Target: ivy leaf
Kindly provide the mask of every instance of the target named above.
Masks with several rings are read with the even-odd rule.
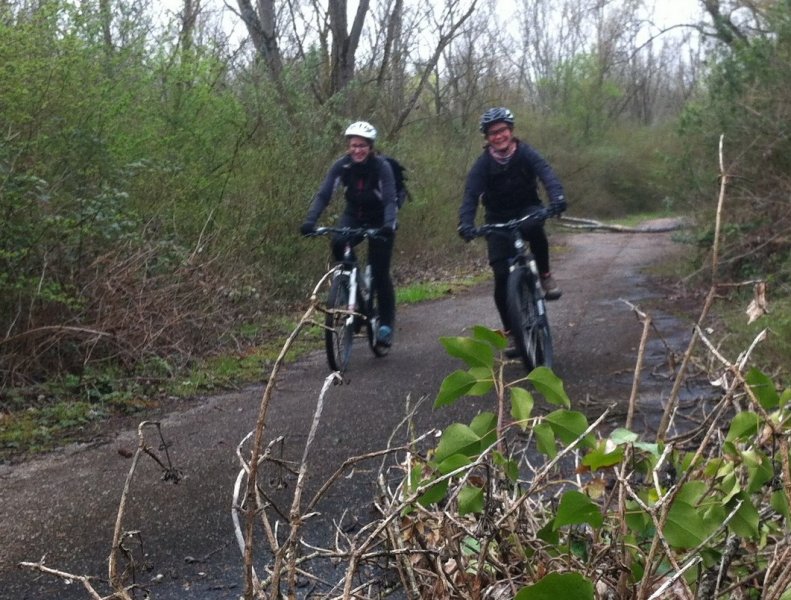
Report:
[[[452,404],[461,397],[467,394],[477,382],[475,377],[466,371],[456,370],[445,378],[441,385],[440,390],[434,403],[434,408]]]
[[[556,600],[563,598],[578,600],[594,600],[594,587],[590,581],[578,573],[550,573],[535,584],[522,588],[513,599],[516,600]]]
[[[668,542],[672,547],[682,549],[695,547],[704,541],[707,536],[707,528],[702,517],[693,506],[683,501],[676,500],[670,508],[664,530],[664,534]]]
[[[480,437],[469,427],[460,423],[453,423],[446,428],[441,437],[435,453],[435,459],[440,462],[454,454],[461,454],[465,456],[475,456],[480,448]]]
[[[495,348],[499,350],[506,349],[508,341],[506,337],[501,333],[480,325],[475,325],[472,330],[472,338],[478,340],[488,343]]]
[[[483,489],[475,486],[465,486],[460,492],[458,497],[459,511],[459,515],[463,516],[470,513],[479,513],[483,511],[484,505],[484,496]]]
[[[545,398],[551,404],[562,406],[570,409],[571,403],[564,389],[562,380],[555,375],[551,369],[542,366],[534,369],[527,377],[527,378]]]
[[[725,441],[731,442],[750,439],[756,435],[759,429],[760,421],[759,415],[755,413],[747,411],[743,411],[734,416]]]
[[[593,502],[589,497],[582,493],[575,490],[571,490],[563,494],[560,501],[557,513],[554,520],[554,526],[556,529],[565,525],[576,525],[586,523],[595,528],[601,527],[603,523],[603,517],[598,505]]]
[[[491,345],[482,341],[466,337],[443,337],[439,341],[442,343],[449,355],[461,359],[466,363],[468,367],[485,367],[491,369],[493,366],[493,350]]]
[[[771,379],[763,373],[757,369],[753,368],[745,375],[745,380],[755,394],[760,405],[766,410],[771,410],[777,408],[780,404],[780,398]]]
[[[551,426],[548,423],[542,422],[534,426],[533,431],[537,444],[537,449],[551,459],[557,455],[557,449],[555,443],[555,435]]]
[[[575,411],[561,410],[557,410],[547,415],[544,419],[552,428],[555,435],[564,443],[568,445],[580,438],[588,428],[588,424],[587,419],[583,413]],[[581,447],[593,447],[594,443],[593,437],[589,434],[581,443]]]
[[[531,394],[525,389],[517,387],[510,388],[511,402],[511,415],[523,431],[527,430],[529,420],[534,404],[534,400]]]

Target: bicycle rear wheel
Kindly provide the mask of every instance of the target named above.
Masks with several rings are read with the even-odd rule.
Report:
[[[327,313],[325,319],[325,346],[329,367],[334,371],[344,372],[348,366],[350,359],[354,335],[354,317],[348,313],[350,290],[350,283],[347,275],[337,275],[332,282],[327,303]]]
[[[551,334],[545,308],[544,300],[537,295],[535,278],[525,267],[516,267],[509,276],[507,293],[509,320],[516,346],[520,353],[524,366],[528,371],[539,366],[553,367],[553,350]]]

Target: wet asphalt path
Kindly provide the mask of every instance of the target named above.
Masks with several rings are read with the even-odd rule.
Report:
[[[137,579],[150,586],[154,598],[237,599],[242,592],[241,557],[235,543],[231,520],[231,493],[239,467],[235,452],[238,443],[255,424],[263,386],[254,386],[240,392],[202,399],[191,410],[170,415],[161,422],[173,461],[185,476],[178,486],[161,482],[158,468],[145,459],[135,475],[125,529],[140,530],[146,559]],[[107,562],[119,498],[131,461],[121,454],[136,447],[136,431],[121,431],[93,447],[75,447],[18,465],[0,465],[0,598],[11,600],[80,599],[89,597],[81,587],[15,567],[21,561],[35,561],[46,555],[46,565],[72,573],[107,578]],[[347,458],[384,448],[404,416],[406,407],[426,396],[413,421],[418,433],[459,421],[468,422],[479,410],[491,408],[491,398],[464,399],[453,407],[436,411],[431,406],[442,379],[461,365],[445,354],[437,339],[442,335],[459,335],[474,324],[498,327],[489,283],[452,297],[399,308],[395,347],[388,357],[377,360],[364,345],[356,345],[346,383],[332,387],[327,395],[311,463],[308,491],[314,490]],[[558,371],[574,404],[594,411],[612,401],[627,401],[637,345],[643,328],[622,299],[639,304],[657,295],[644,270],[674,251],[669,234],[581,234],[564,236],[565,247],[553,255],[555,275],[565,292],[562,299],[549,305]],[[267,440],[284,435],[283,457],[296,460],[302,453],[319,392],[328,373],[323,352],[318,350],[285,368],[274,395],[267,424]],[[317,506],[321,514],[305,525],[307,538],[325,544],[333,521],[366,521],[374,491],[371,478],[381,461],[371,461],[360,466]],[[281,473],[267,472],[272,499],[286,511],[294,477],[285,475],[286,489],[276,489]],[[409,433],[402,428],[394,435],[395,444],[405,442]]]

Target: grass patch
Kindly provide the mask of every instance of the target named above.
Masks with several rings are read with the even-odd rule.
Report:
[[[721,350],[725,356],[734,361],[742,352],[746,351],[761,332],[766,330],[766,339],[756,345],[748,364],[757,367],[775,381],[778,386],[785,387],[791,386],[791,375],[787,367],[791,362],[791,298],[779,291],[768,298],[770,312],[749,324],[745,311],[752,298],[747,292],[736,294],[724,302],[716,304],[714,310],[716,317],[715,335],[722,339]]]
[[[484,275],[467,277],[459,280],[450,281],[418,282],[396,289],[396,302],[399,304],[412,304],[444,297],[451,295],[459,290],[474,284],[484,279]]]

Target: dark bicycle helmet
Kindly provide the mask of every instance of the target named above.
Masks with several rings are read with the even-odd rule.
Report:
[[[498,122],[503,122],[513,127],[515,121],[513,113],[508,108],[502,107],[493,107],[485,111],[481,117],[480,122],[480,131],[485,134],[489,127],[491,125]]]

